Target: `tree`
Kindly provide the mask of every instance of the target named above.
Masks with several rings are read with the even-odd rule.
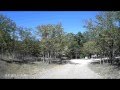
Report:
[[[72,58],[78,58],[79,57],[80,58],[81,53],[82,55],[82,50],[81,52],[83,45],[83,44],[85,41],[85,40],[81,32],[76,33],[78,34],[69,33],[66,35],[67,39],[68,44],[67,42],[68,49],[67,52],[69,57]]]
[[[44,61],[45,59],[46,55],[48,58],[54,56],[55,56],[54,58],[56,58],[57,55],[57,57],[61,58],[62,54],[64,50],[65,44],[65,36],[61,23],[56,24],[58,25],[47,24],[49,25],[41,25],[37,27],[38,30],[41,36],[41,41],[40,39],[41,47],[43,51]]]
[[[116,51],[117,52],[119,48],[119,43],[120,35],[119,37],[120,33],[119,34],[120,31],[117,29],[111,29],[113,30],[109,30],[102,32],[103,33],[99,35],[99,38],[97,43],[99,43],[97,45],[101,47],[102,51],[107,53],[107,55],[110,59],[111,61],[114,60],[115,56],[115,52],[117,55]]]
[[[120,11],[115,11],[114,14],[116,22],[118,22],[118,25],[120,29]]]
[[[84,44],[82,50],[84,54],[90,58],[91,58],[91,55],[98,54],[99,52],[99,46],[98,48],[95,41],[89,41],[85,43]]]
[[[45,57],[47,53],[48,59],[50,55],[50,46],[52,46],[51,43],[50,38],[51,40],[51,34],[53,29],[53,25],[49,24],[47,25],[45,25],[37,26],[38,31],[41,36],[41,41],[40,39],[41,47],[42,51],[43,49],[43,54],[44,60],[45,62]]]
[[[88,41],[90,40],[95,41],[97,46],[98,46],[102,56],[106,56],[106,55],[111,59],[109,60],[114,60],[115,56],[115,53],[118,52],[119,45],[118,43],[120,42],[119,37],[119,32],[118,28],[119,30],[117,23],[119,20],[119,12],[112,12],[108,11],[110,12],[101,12],[97,15],[96,16],[96,20],[94,22],[91,20],[89,20],[87,25],[86,26],[88,30],[87,33],[89,34],[87,34],[90,39]]]
[[[80,32],[78,32],[75,36],[75,40],[76,40],[78,45],[77,50],[79,57],[80,59],[80,55],[82,57],[83,56],[82,53],[83,55],[82,51],[83,43],[85,43],[85,39],[82,33]]]
[[[18,40],[16,43],[17,48],[16,49],[16,56],[21,57],[23,57],[20,59],[25,60],[25,57],[30,56],[28,57],[33,56],[38,56],[39,53],[40,55],[40,50],[39,43],[36,39],[36,37],[34,37],[30,31],[32,30],[28,28],[24,28],[20,27],[18,29],[18,37],[19,35]]]
[[[74,56],[74,48],[73,50],[74,44],[74,36],[76,36],[72,33],[69,33],[65,36],[67,36],[67,43],[68,41],[67,45],[68,47],[67,54],[69,58],[73,58]]]
[[[14,22],[9,18],[3,15],[0,15],[0,44],[1,42],[0,47],[0,51],[1,53],[5,53],[6,51],[7,55],[9,52],[9,54],[13,52],[14,52],[15,48],[14,50],[15,44],[15,36],[16,26],[15,22]]]

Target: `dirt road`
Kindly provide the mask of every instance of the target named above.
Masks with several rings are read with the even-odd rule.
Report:
[[[98,79],[102,78],[102,77],[98,75],[98,74],[94,72],[90,69],[89,70],[88,64],[93,60],[80,60],[76,59],[78,60],[71,60],[71,63],[63,65],[57,66],[59,67],[52,68],[52,69],[41,72],[38,72],[31,77],[33,78],[48,79]]]

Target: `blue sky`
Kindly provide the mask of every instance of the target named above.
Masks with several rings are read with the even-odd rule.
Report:
[[[95,15],[99,12],[95,11],[0,11],[1,14],[5,15],[10,18],[14,21],[15,21],[18,26],[28,27],[29,28],[33,28],[35,31],[36,27],[37,26],[43,24],[56,24],[60,22],[61,22],[64,28],[64,31],[69,33],[70,32],[75,33],[75,34],[80,31],[80,32],[84,32],[86,29],[82,27],[85,25],[85,20],[91,19],[89,18],[95,19]]]

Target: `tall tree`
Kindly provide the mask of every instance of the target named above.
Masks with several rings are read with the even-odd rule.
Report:
[[[0,47],[1,47],[0,50],[1,48],[1,53],[4,53],[2,52],[6,53],[5,52],[10,53],[12,53],[15,49],[14,50],[15,42],[15,36],[16,26],[15,22],[14,22],[9,18],[5,16],[0,14],[0,44],[1,42]]]
[[[37,27],[38,30],[41,36],[41,38],[40,42],[42,46],[43,54],[45,60],[45,56],[49,57],[47,58],[54,56],[52,55],[56,56],[54,57],[55,59],[57,55],[59,58],[62,56],[62,51],[64,51],[65,43],[65,41],[64,36],[65,38],[64,32],[62,26],[62,25],[63,24],[59,23],[56,25],[49,24],[47,25],[41,25]]]
[[[112,60],[114,60],[115,55],[114,55],[117,50],[118,50],[118,46],[119,45],[115,44],[119,42],[119,38],[118,40],[119,36],[118,25],[116,25],[116,20],[120,18],[118,18],[119,16],[120,15],[115,13],[117,12],[113,12],[110,11],[106,12],[101,12],[97,15],[96,16],[96,20],[94,22],[90,20],[88,24],[87,25],[88,31],[89,29],[88,33],[89,37],[93,36],[95,37],[90,40],[97,42],[97,45],[101,51],[101,52],[103,55],[107,53],[109,58]]]

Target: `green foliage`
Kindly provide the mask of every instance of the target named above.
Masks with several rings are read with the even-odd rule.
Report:
[[[98,54],[100,51],[99,50],[99,46],[98,48],[95,41],[89,41],[85,43],[84,44],[82,50],[84,54],[85,55],[89,56],[90,55]]]
[[[97,15],[96,16],[96,20],[94,22],[91,20],[89,20],[86,26],[88,30],[88,31],[84,33],[87,43],[85,43],[83,49],[83,50],[86,50],[86,51],[85,52],[90,54],[90,53],[94,54],[94,50],[95,52],[97,51],[100,55],[104,56],[108,56],[111,60],[113,60],[115,56],[119,55],[120,38],[120,34],[119,25],[117,25],[117,22],[119,22],[119,14],[120,16],[119,12],[114,12],[108,11],[110,12],[101,12]],[[93,41],[97,44],[95,45],[97,49],[96,50],[91,47],[95,47],[94,46],[94,45],[92,46],[91,43],[88,43],[89,41]],[[85,49],[87,48],[91,48],[90,49],[86,49],[88,50]],[[91,50],[93,51],[90,51]]]
[[[37,31],[39,35],[40,39],[38,40],[36,35],[33,36],[32,29],[20,27],[16,26],[15,22],[14,22],[9,18],[3,15],[0,15],[0,53],[19,53],[19,54],[24,56],[28,55],[37,56],[41,56],[51,58],[61,58],[63,54],[64,55],[70,58],[81,58],[85,56],[89,56],[95,54],[97,54],[103,56],[107,56],[111,59],[120,54],[120,12],[118,11],[114,12],[108,11],[110,12],[100,12],[97,16],[96,14],[96,18],[94,21],[91,19],[87,21],[85,26],[87,29],[87,31],[83,33],[79,32],[76,34],[70,33],[66,33],[65,34],[64,29],[61,23],[56,24],[52,24],[42,25],[37,26]]]
[[[7,52],[5,51],[10,52],[12,52],[14,49],[13,45],[14,46],[15,37],[16,25],[11,19],[10,19],[5,16],[1,15],[0,16],[0,52],[2,53],[3,52]]]

